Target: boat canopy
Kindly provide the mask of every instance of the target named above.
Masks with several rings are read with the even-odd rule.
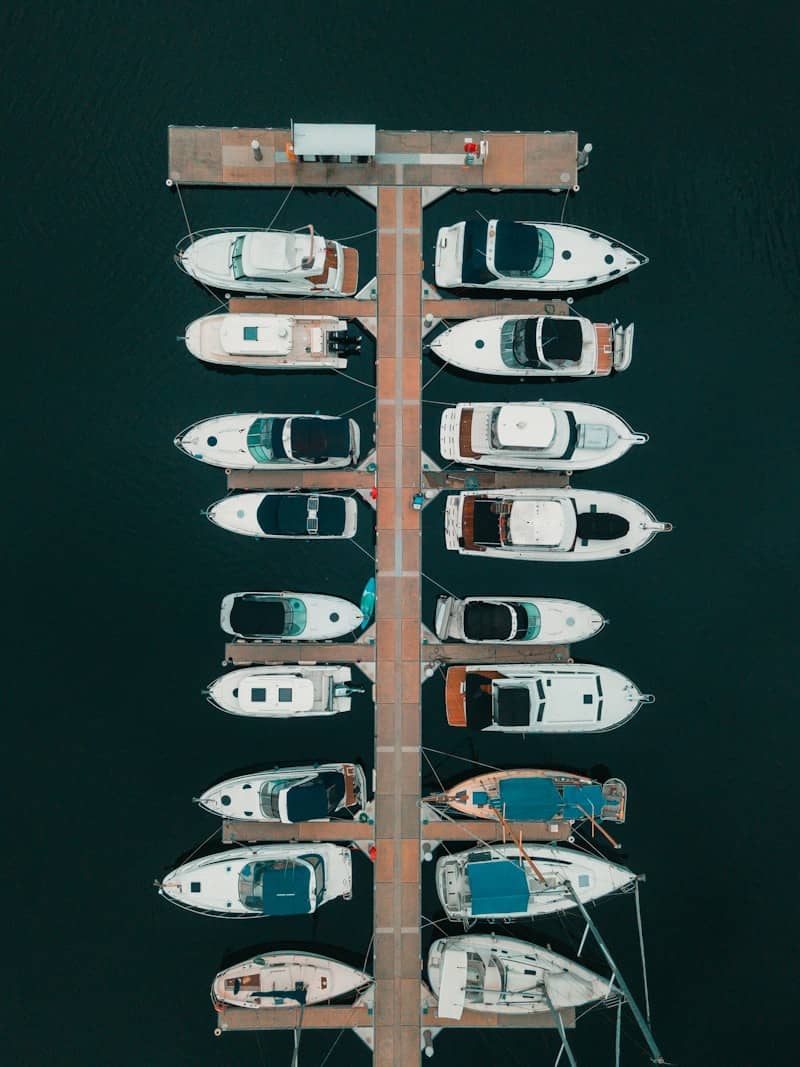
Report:
[[[324,536],[340,535],[344,532],[346,517],[346,503],[343,497],[333,496],[266,494],[257,511],[257,521],[260,528],[265,534],[274,534],[286,536],[303,536],[309,534]]]
[[[488,268],[486,256],[488,239],[488,227],[485,221],[467,221],[464,226],[462,253],[462,282],[468,283],[483,284],[495,281],[496,275]]]
[[[245,864],[239,878],[239,898],[245,906],[271,916],[307,914],[313,910],[312,895],[313,872],[308,863],[291,860],[275,860]]]
[[[516,222],[503,222],[497,221],[494,251],[494,267],[502,276],[515,277],[542,278],[548,274],[552,266],[554,255],[554,243],[552,235],[545,229],[533,225]]]
[[[543,407],[532,407],[519,404],[507,404],[499,407],[494,422],[494,430],[498,444],[502,448],[520,449],[525,448],[545,449],[553,442],[556,432],[556,420],[553,410]]]
[[[465,636],[470,640],[509,640],[522,630],[523,634],[527,629],[528,621],[526,612],[520,605],[504,603],[499,604],[482,601],[472,601],[465,604],[463,626]]]
[[[317,463],[330,458],[343,458],[349,456],[351,451],[351,437],[349,420],[345,418],[324,419],[311,417],[295,417],[290,420],[290,445],[291,455],[295,458]]]
[[[529,903],[529,891],[527,877],[520,859],[504,859],[479,862],[467,862],[466,872],[470,888],[473,916],[520,913],[527,911]]]
[[[501,357],[505,365],[514,368],[518,366],[536,369],[546,369],[563,364],[578,363],[583,355],[583,331],[580,320],[576,317],[558,316],[506,319],[501,328]]]
[[[298,822],[324,818],[333,813],[344,796],[345,790],[344,776],[339,772],[322,772],[312,779],[290,787],[286,793],[286,814],[289,822]]]
[[[236,634],[278,637],[283,636],[297,636],[304,630],[306,623],[306,611],[304,603],[296,598],[262,597],[245,595],[236,598],[230,613],[230,626]]]
[[[549,548],[570,548],[574,542],[576,527],[575,509],[571,504],[565,507],[562,500],[516,500],[512,501],[508,524],[508,533],[511,544],[515,546],[537,546]]]
[[[585,812],[598,818],[606,802],[601,785],[595,783],[564,785],[561,790],[551,778],[532,777],[502,779],[499,784],[499,797],[495,803],[509,821],[520,820],[543,821],[557,817],[569,820],[576,820],[585,817]]]
[[[304,258],[308,255],[308,235],[292,234],[277,232],[257,232],[243,235],[237,238],[233,245],[232,259],[235,278],[267,278],[284,275],[300,267]]]

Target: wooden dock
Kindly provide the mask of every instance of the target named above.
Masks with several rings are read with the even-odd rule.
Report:
[[[434,131],[377,131],[375,158],[367,163],[315,162],[292,162],[287,148],[293,136],[289,128],[227,128],[196,126],[169,126],[168,131],[168,172],[170,180],[184,185],[262,186],[271,187],[412,187],[567,190],[577,185],[578,161],[578,137],[575,131],[554,132]],[[464,143],[477,137],[488,142],[488,156],[482,165],[464,166]],[[261,158],[257,160],[251,145],[254,140],[259,142]]]
[[[356,320],[376,338],[376,453],[356,471],[228,472],[228,489],[350,489],[368,497],[376,509],[376,610],[374,627],[354,643],[286,644],[232,641],[225,648],[226,663],[238,666],[284,662],[353,664],[374,681],[376,796],[367,821],[287,824],[224,822],[223,841],[351,841],[374,859],[374,1002],[369,1006],[308,1007],[302,1014],[302,1028],[357,1028],[372,1049],[374,1067],[416,1067],[438,1029],[447,1027],[553,1028],[551,1016],[507,1016],[465,1012],[461,1021],[439,1019],[431,992],[421,985],[421,864],[443,840],[462,843],[504,840],[505,829],[493,820],[444,820],[422,800],[421,749],[421,686],[435,664],[569,661],[568,647],[478,646],[433,642],[421,619],[421,513],[418,494],[461,489],[566,485],[565,475],[512,471],[437,469],[421,452],[422,339],[438,322],[501,314],[569,314],[569,306],[561,300],[450,299],[425,280],[422,253],[422,208],[451,188],[576,190],[579,148],[576,133],[378,131],[375,158],[368,163],[291,162],[286,151],[288,129],[169,127],[169,182],[185,185],[347,187],[374,205],[377,212],[377,277],[361,286],[357,298],[316,300],[236,297],[228,301],[231,312],[333,315]],[[218,1032],[296,1027],[300,1021],[296,1010],[250,1011],[231,1009],[218,1013]],[[565,840],[569,825],[527,823],[514,826],[529,841]],[[464,139],[477,136],[488,142],[488,155],[481,165],[464,166]],[[574,1011],[560,1014],[564,1026],[574,1026]],[[259,141],[260,159],[256,159],[250,142]]]

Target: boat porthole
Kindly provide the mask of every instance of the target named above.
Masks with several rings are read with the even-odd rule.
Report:
[[[245,517],[245,512],[243,509],[239,509],[238,511],[237,509],[237,518],[242,519]]]
[[[217,445],[218,441],[217,437],[213,436],[209,436],[207,439],[208,446],[213,447]]]
[[[332,612],[329,617],[331,622],[338,622],[340,617],[338,612]]]
[[[566,250],[562,251],[562,257],[564,260],[568,260],[571,258],[572,254],[570,250]]]
[[[597,276],[593,276],[589,278],[588,278],[586,283],[591,284],[597,281]]]
[[[614,262],[614,258],[612,254],[608,254],[604,257],[605,263],[610,264]]]
[[[228,794],[223,794],[220,799],[223,806],[229,806],[231,803],[231,798]]]
[[[566,621],[566,625],[571,627],[575,625],[575,619],[572,617],[567,617]]]
[[[475,341],[475,347],[479,349],[481,349],[485,346],[485,342],[481,339],[479,339]]]
[[[615,276],[619,274],[621,270],[617,269],[614,269],[616,270],[611,271],[609,276]]]
[[[238,698],[239,691],[238,687],[232,690],[232,695],[234,698]]]

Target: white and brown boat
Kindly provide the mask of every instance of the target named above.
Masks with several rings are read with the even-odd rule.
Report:
[[[620,779],[610,778],[602,784],[587,777],[568,772],[526,768],[487,772],[462,781],[442,794],[427,798],[430,803],[445,804],[466,818],[574,824],[590,819],[597,823],[604,821],[623,823],[626,815],[627,787]]]
[[[230,313],[208,315],[192,322],[186,329],[185,342],[188,349],[194,356],[206,363],[257,370],[303,370],[343,368],[347,366],[347,358],[360,353],[361,337],[348,331],[348,322],[329,315],[298,315]]]
[[[313,953],[296,951],[272,951],[262,953],[218,973],[213,982],[211,996],[215,1009],[219,1012],[231,1007],[249,1009],[294,1008],[332,1002],[362,991],[371,985],[373,980],[369,974],[333,959]]]

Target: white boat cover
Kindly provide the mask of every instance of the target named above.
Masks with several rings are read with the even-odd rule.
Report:
[[[552,442],[556,432],[556,420],[552,411],[544,407],[537,407],[509,404],[501,407],[496,424],[497,440],[501,447],[510,448],[522,448],[526,447],[545,448]]]
[[[261,675],[247,676],[239,685],[239,702],[242,710],[257,712],[267,710],[294,712],[306,712],[312,710],[314,703],[314,688],[312,680],[291,675]]]
[[[298,262],[295,235],[267,232],[247,234],[243,243],[242,256],[242,265],[245,273],[249,278],[268,277],[277,273],[284,273],[294,268]],[[305,240],[308,249],[308,236]]]
[[[443,1018],[451,1018],[457,1020],[462,1017],[465,1001],[465,989],[468,975],[466,951],[445,946],[442,953],[440,978],[438,998],[438,1014]]]
[[[516,546],[543,546],[555,548],[564,544],[571,544],[574,540],[576,524],[574,515],[565,509],[560,501],[550,500],[515,500],[512,506],[509,522],[509,532],[512,544]]]

